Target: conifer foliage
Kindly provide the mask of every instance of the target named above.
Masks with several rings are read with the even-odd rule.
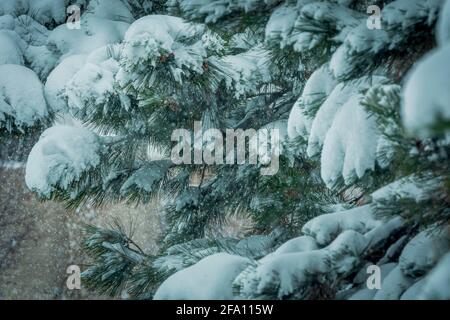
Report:
[[[355,1],[351,0],[213,0],[209,1],[187,0],[152,1],[141,0],[29,1],[0,3],[0,44],[0,73],[14,74],[13,78],[0,78],[0,132],[7,134],[37,125],[47,127],[29,155],[26,177],[28,187],[44,199],[62,201],[71,209],[86,205],[99,206],[112,202],[126,202],[130,205],[156,203],[164,215],[166,224],[157,254],[143,251],[126,227],[117,222],[107,229],[89,225],[82,243],[93,264],[83,272],[83,284],[103,294],[148,299],[450,299],[450,194],[450,0]],[[234,149],[225,149],[218,164],[173,162],[174,130],[185,129],[191,133],[199,122],[202,130],[216,129],[225,137],[227,130],[247,130],[278,129],[281,140],[278,171],[272,175],[261,175],[265,163],[239,163]],[[66,28],[64,10],[72,3],[82,8],[80,29]],[[376,265],[381,271],[381,288],[371,289],[367,287],[368,267]],[[245,236],[224,232],[231,218],[247,223]],[[371,28],[368,6],[380,6],[380,28]],[[189,134],[188,159],[195,158],[198,136]],[[203,141],[200,147],[204,157],[212,142]],[[32,16],[32,7],[40,3],[42,9]],[[258,148],[257,159],[268,157]],[[27,84],[19,92],[17,83]],[[234,165],[224,161],[231,155]]]

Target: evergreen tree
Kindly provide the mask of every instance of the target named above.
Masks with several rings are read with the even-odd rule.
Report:
[[[388,0],[381,11],[381,29],[368,28],[367,1],[337,0],[260,1],[248,0],[140,2],[116,2],[106,16],[101,9],[104,1],[90,1],[81,20],[91,33],[79,35],[80,47],[63,42],[66,30],[53,31],[46,48],[56,48],[63,58],[46,80],[47,102],[60,113],[68,112],[84,125],[53,127],[45,131],[29,156],[26,179],[28,186],[43,198],[59,200],[74,208],[87,204],[100,206],[113,200],[145,204],[162,195],[167,225],[158,255],[146,253],[119,222],[108,229],[88,226],[84,246],[94,262],[83,274],[84,284],[115,297],[126,291],[132,298],[183,299],[223,299],[240,298],[301,299],[350,298],[355,299],[450,298],[447,273],[450,238],[448,231],[449,205],[449,136],[448,74],[450,2],[442,0]],[[194,129],[196,121],[201,121],[204,131],[215,127],[225,134],[227,129],[281,129],[283,142],[278,174],[270,176],[261,175],[262,164],[175,164],[170,158],[172,149],[181,141],[171,141],[174,129]],[[233,214],[248,214],[253,230],[244,240],[225,236],[220,230]],[[370,290],[366,287],[367,265],[379,265],[383,278],[381,290]],[[197,136],[190,137],[189,157],[198,153]],[[207,142],[199,147],[203,152],[212,146]],[[199,277],[209,280],[199,288]]]
[[[153,14],[138,19],[128,28],[121,43],[100,47],[86,57],[68,56],[49,76],[49,90],[55,109],[68,110],[83,126],[54,126],[46,131],[31,152],[27,167],[26,184],[43,198],[61,200],[73,209],[86,204],[99,206],[112,201],[127,201],[131,203],[149,203],[157,194],[164,194],[167,229],[158,255],[148,255],[140,250],[123,228],[108,230],[90,227],[85,244],[86,249],[95,259],[94,265],[84,273],[84,283],[116,296],[126,287],[134,297],[149,297],[169,274],[194,263],[204,257],[221,250],[259,257],[269,252],[282,240],[298,234],[300,227],[310,218],[326,210],[320,206],[336,200],[325,188],[312,162],[300,156],[299,150],[286,148],[277,175],[261,175],[262,164],[245,163],[240,165],[220,164],[209,166],[205,164],[175,165],[170,158],[170,152],[176,143],[171,139],[173,130],[185,128],[193,131],[196,120],[202,122],[204,131],[210,128],[218,129],[225,135],[227,129],[242,130],[279,129],[283,138],[290,109],[301,87],[306,72],[299,67],[300,55],[269,50],[263,43],[265,23],[234,20],[227,28],[215,27],[173,16]],[[236,215],[250,215],[254,234],[267,235],[244,240],[227,237],[221,232],[229,217]],[[75,65],[80,69],[62,85],[52,81],[58,67],[66,72]],[[97,8],[91,2],[82,18],[89,27]],[[184,15],[174,2],[161,12]],[[261,11],[259,19],[268,20],[269,14]],[[223,163],[233,150],[225,150]],[[191,180],[197,176],[201,181],[194,186]],[[189,154],[197,152],[192,144]]]

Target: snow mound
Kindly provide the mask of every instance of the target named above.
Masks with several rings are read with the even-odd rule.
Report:
[[[419,179],[414,175],[410,175],[395,181],[373,192],[371,196],[375,204],[382,201],[393,202],[399,199],[412,199],[417,202],[428,200],[437,189],[442,187],[442,180],[437,178],[424,180],[425,179]]]
[[[300,137],[307,138],[310,131],[312,123],[312,119],[305,115],[303,109],[301,105],[301,97],[295,103],[292,108],[288,119],[287,128],[288,135],[290,139],[294,139]]]
[[[128,24],[124,25],[119,31],[115,27],[108,24],[104,24],[97,22],[95,27],[93,27],[95,33],[88,34],[83,28],[79,29],[68,29],[66,25],[60,25],[51,31],[48,38],[48,45],[55,48],[59,51],[63,58],[78,54],[88,54],[98,48],[113,43],[119,43],[123,38],[123,34],[125,31]]]
[[[339,35],[339,39],[343,40],[343,43],[334,53],[331,60],[331,68],[337,79],[347,79],[353,72],[366,67],[367,59],[371,58],[376,59],[376,54],[400,48],[410,38],[408,37],[416,32],[417,25],[426,25],[431,26],[436,20],[443,0],[433,0],[429,1],[415,0],[397,0],[389,3],[384,6],[381,12],[382,22],[382,29],[371,30],[367,26],[367,22],[366,18],[362,19],[358,25],[346,34]]]
[[[120,21],[130,23],[132,23],[134,19],[129,1],[117,0],[90,0],[89,5],[86,11],[88,21],[90,15],[94,16],[99,19],[103,19],[115,21]]]
[[[308,141],[308,145],[307,152],[308,156],[312,157],[319,154],[327,133],[333,123],[335,116],[340,108],[353,96],[359,93],[363,90],[368,89],[372,86],[387,80],[383,77],[375,76],[373,77],[365,77],[345,83],[339,83],[332,91],[325,101],[320,107],[316,114],[312,124],[311,131]]]
[[[431,26],[436,19],[437,19],[440,9],[445,0],[432,0],[428,1],[418,0],[396,0],[384,7],[381,14],[383,18],[383,22],[386,26],[387,29],[412,30],[415,24],[424,22]]]
[[[289,253],[278,255],[274,255],[265,259],[260,265],[249,267],[236,277],[234,284],[239,290],[240,295],[246,298],[251,298],[255,296],[262,296],[275,294],[279,299],[290,295],[299,290],[308,290],[308,286],[313,280],[325,275],[330,272],[330,264],[324,252],[319,249],[314,251],[310,251],[295,253]],[[303,295],[306,293],[300,292],[299,296]]]
[[[23,14],[33,15],[36,21],[43,24],[51,23],[53,19],[57,23],[61,23],[65,21],[66,17],[67,0],[2,0],[0,3],[0,15],[4,15],[8,14],[13,16],[17,16]]]
[[[219,253],[207,257],[195,264],[174,274],[164,281],[158,289],[154,296],[154,300],[229,300],[234,299],[232,287],[233,279],[251,262],[246,258],[225,253]]]
[[[326,64],[315,70],[306,83],[301,96],[294,105],[291,111],[288,122],[288,133],[290,138],[293,139],[299,136],[307,139],[311,130],[313,118],[317,110],[336,86],[337,82],[329,71],[329,65]]]
[[[450,265],[450,253],[447,253],[440,261],[438,264],[425,279],[421,295],[420,296],[421,299],[436,300],[450,300],[450,271],[449,273]]]
[[[422,294],[424,285],[425,285],[425,278],[421,278],[423,279],[418,280],[401,295],[400,300],[419,300]]]
[[[349,210],[327,214],[319,216],[309,221],[303,226],[302,231],[305,234],[315,238],[318,244],[323,245],[329,244],[334,239],[345,230],[353,230],[361,233],[365,233],[383,224],[380,220],[376,220],[369,205],[364,206],[358,207]]]
[[[344,84],[338,84],[333,90],[322,105],[320,107],[312,123],[310,135],[309,135],[307,151],[308,156],[312,157],[319,154],[328,129],[331,127],[334,117],[337,111],[352,95],[357,93],[352,85],[345,86]]]
[[[268,82],[270,79],[270,75],[267,66],[267,62],[269,58],[269,52],[258,46],[243,53],[235,55],[229,55],[222,58],[221,61],[225,63],[228,68],[228,73],[229,77],[225,78],[227,85],[230,89],[232,86],[235,90],[235,97],[239,97],[245,94],[253,93],[257,92],[261,83]]]
[[[210,1],[200,0],[170,0],[168,3],[168,8],[173,7],[175,11],[181,10],[184,16],[188,16],[190,20],[196,20],[201,19],[206,23],[215,23],[220,19],[232,13],[242,11],[251,12],[262,7],[273,4],[273,0],[267,0],[263,1],[259,0],[214,0]]]
[[[414,283],[413,279],[403,274],[402,270],[401,270],[400,266],[396,266],[383,280],[381,284],[381,289],[374,295],[374,300],[398,300],[407,289]]]
[[[125,1],[115,0],[95,0],[89,2],[88,6],[81,17],[81,23],[82,25],[80,29],[70,29],[64,24],[60,25],[51,31],[48,38],[48,45],[57,49],[63,56],[63,58],[76,54],[88,54],[96,49],[109,44],[119,43],[123,40],[125,33],[129,27],[132,20],[132,16],[129,7]]]
[[[13,123],[16,127],[20,128],[24,126],[31,126],[36,124],[48,116],[47,106],[44,96],[43,87],[37,75],[31,70],[23,66],[10,64],[0,65],[0,74],[5,76],[0,77],[0,127],[3,127],[6,118],[12,118]]]
[[[206,55],[206,47],[202,40],[202,36],[205,31],[204,26],[187,22],[180,18],[176,17],[160,15],[150,15],[137,20],[130,26],[125,35],[122,50],[121,65],[123,69],[119,72],[118,77],[121,83],[129,83],[137,75],[145,75],[158,66],[165,66],[169,63],[169,71],[175,81],[182,82],[182,76],[192,72],[201,74],[203,71],[203,62]]]
[[[301,236],[296,238],[295,238],[288,241],[281,245],[274,253],[275,254],[281,254],[297,252],[308,251],[314,250],[318,249],[318,246],[314,238],[313,238],[309,236]]]
[[[4,16],[0,16],[0,30],[6,29],[7,30],[14,30],[15,25],[15,21],[13,16],[9,15],[2,15]]]
[[[40,46],[45,45],[46,43],[49,32],[46,27],[36,21],[32,18],[26,15],[21,15],[15,19],[14,30],[24,41],[31,45]]]
[[[106,104],[115,92],[114,81],[114,70],[104,67],[104,65],[98,65],[93,63],[87,62],[66,84],[66,93],[69,108],[76,111],[83,110],[90,105],[94,105],[94,106]],[[116,71],[118,67],[117,61],[115,67]],[[105,105],[105,113],[107,110]]]
[[[393,236],[397,236],[403,231],[405,226],[405,222],[403,218],[397,216],[365,233],[364,235],[369,241],[369,245],[366,249],[366,254],[369,254],[373,252],[381,249],[385,247],[389,242]]]
[[[357,267],[360,262],[358,257],[367,245],[367,239],[361,234],[355,231],[347,230],[341,234],[328,246],[322,249],[309,251],[286,253],[270,255],[259,261],[258,266],[251,265],[238,276],[233,284],[239,289],[239,293],[245,298],[261,297],[276,295],[280,300],[287,297],[301,299],[309,298],[315,289],[314,286],[330,283],[339,276],[345,276],[352,272]]]
[[[299,16],[295,23],[291,38],[295,50],[299,52],[310,50],[329,38],[334,38],[330,33],[334,33],[336,38],[344,38],[347,33],[354,27],[359,24],[364,15],[354,10],[347,8],[335,3],[325,2],[313,2],[302,6]],[[316,32],[321,29],[324,32]],[[309,32],[309,30],[314,30],[314,32]]]
[[[286,45],[290,44],[290,35],[293,29],[296,20],[298,16],[298,12],[295,6],[285,5],[281,5],[273,11],[266,25],[265,30],[265,41],[268,43],[279,43],[280,48],[283,49]]]
[[[24,60],[23,56],[26,45],[14,31],[6,30],[0,30],[0,64],[11,64],[24,65]]]
[[[68,108],[66,99],[65,98],[65,91],[66,85],[76,72],[80,70],[84,64],[86,60],[86,55],[73,55],[61,61],[52,71],[47,78],[45,86],[45,96],[50,107],[54,112],[64,111]]]
[[[436,34],[437,32],[437,40],[439,45],[444,46],[445,44],[450,42],[450,2],[448,1],[447,0],[442,10],[439,19]]]
[[[325,100],[330,93],[331,93],[338,83],[334,78],[330,71],[328,62],[322,66],[314,71],[306,83],[301,97],[301,103],[304,107],[306,111],[310,111],[312,109],[319,106],[319,104]]]
[[[79,180],[83,173],[90,169],[95,167],[100,163],[101,143],[99,137],[82,127],[54,126],[43,132],[40,138],[31,151],[27,162],[25,179],[27,187],[44,197],[50,197],[53,192],[58,189],[67,190],[70,184]]]
[[[347,185],[352,183],[358,178],[362,178],[367,171],[375,169],[377,147],[380,134],[374,117],[370,117],[363,107],[360,103],[363,98],[363,95],[354,95],[344,104],[336,114],[332,124],[326,135],[321,156],[321,175],[323,180],[329,188],[333,188],[337,181],[342,176]]]
[[[413,277],[421,276],[428,272],[432,268],[433,268],[442,256],[450,250],[450,240],[448,234],[442,231],[433,233],[429,230],[425,230],[414,237],[404,248],[399,259],[399,265],[405,275]]]
[[[40,78],[47,80],[47,78],[50,73],[57,65],[59,56],[53,51],[49,50],[47,46],[37,46],[29,45],[25,52],[25,57],[26,61],[30,64],[30,68],[36,72]]]
[[[441,123],[448,123],[450,120],[450,89],[450,64],[449,60],[450,52],[450,42],[443,47],[437,49],[427,55],[415,65],[407,77],[407,81],[403,90],[402,118],[403,122],[407,129],[421,137],[430,137],[435,133],[439,133],[441,129],[439,129]],[[448,128],[448,126],[443,127]]]

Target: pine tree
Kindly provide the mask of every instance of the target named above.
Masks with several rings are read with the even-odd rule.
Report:
[[[301,10],[294,30],[313,30],[309,14],[314,11],[314,20],[327,20],[339,32],[312,31],[312,35],[296,34],[294,42],[304,50],[327,40],[325,35],[330,35],[332,44],[325,45],[328,49],[337,44],[337,49],[331,49],[329,62],[314,72],[306,84],[302,95],[291,112],[291,137],[299,135],[308,139],[307,154],[313,157],[320,156],[321,175],[327,186],[336,192],[358,199],[359,207],[314,218],[303,227],[304,236],[292,241],[307,242],[308,246],[300,246],[291,251],[285,251],[283,244],[272,256],[260,260],[260,264],[246,268],[234,281],[234,285],[243,298],[291,298],[310,299],[314,298],[389,299],[431,297],[448,298],[448,292],[434,280],[445,275],[435,272],[428,273],[449,250],[448,215],[448,145],[445,141],[448,128],[441,117],[449,108],[444,102],[428,124],[427,134],[415,137],[409,132],[423,130],[424,120],[418,120],[419,128],[412,127],[407,115],[427,107],[432,112],[433,106],[418,103],[429,96],[423,83],[417,84],[420,67],[412,68],[403,89],[404,75],[415,61],[431,47],[429,34],[433,32],[438,14],[444,2],[392,1],[384,7],[381,13],[383,30],[367,30],[365,18],[355,22],[350,17],[358,17],[356,3],[346,8],[340,5],[322,2],[305,5]],[[380,290],[369,290],[365,283],[366,269],[369,264],[378,264],[386,277]],[[433,82],[440,78],[440,71],[434,70],[422,75],[422,80]],[[297,41],[305,39],[317,39],[312,44]],[[311,248],[309,244],[312,237],[318,246]],[[448,19],[443,10],[441,21]],[[445,90],[436,93],[440,98]],[[420,288],[425,288],[425,293],[420,293]],[[420,90],[418,96],[413,90]],[[404,130],[403,123],[409,131]]]
[[[73,209],[86,204],[99,206],[112,201],[147,203],[164,194],[163,208],[167,223],[159,254],[147,254],[119,222],[107,229],[88,226],[84,246],[94,262],[83,274],[84,283],[102,293],[118,296],[125,291],[134,298],[183,299],[271,298],[276,299],[374,298],[378,299],[425,298],[449,298],[448,288],[442,289],[450,246],[448,231],[449,202],[448,83],[449,1],[389,0],[381,10],[381,29],[368,29],[367,8],[372,2],[343,0],[256,1],[252,0],[208,1],[127,2],[117,1],[108,17],[102,16],[101,1],[90,1],[82,20],[91,33],[79,35],[80,47],[64,44],[62,28],[49,37],[50,44],[65,57],[47,78],[46,91],[52,110],[66,110],[83,125],[55,126],[45,131],[31,152],[27,168],[27,185],[43,198],[60,200]],[[271,176],[260,175],[261,164],[226,165],[176,164],[169,157],[175,143],[171,138],[174,129],[193,129],[196,121],[201,121],[204,130],[285,128],[279,172]],[[220,232],[230,215],[249,215],[253,231],[244,239],[229,237]],[[378,264],[383,274],[382,290],[368,290],[365,284],[367,265]],[[96,46],[111,29],[96,28],[98,16],[112,24],[118,35]],[[198,288],[198,275],[210,280]],[[190,156],[199,151],[191,145]]]
[[[131,204],[151,202],[157,195],[164,194],[166,199],[164,206],[167,226],[159,255],[150,255],[143,252],[123,227],[116,226],[110,230],[89,226],[85,245],[86,251],[94,258],[94,264],[84,274],[84,283],[108,294],[119,295],[124,288],[134,297],[150,298],[161,282],[171,274],[198,261],[202,258],[223,250],[257,258],[269,252],[281,241],[297,234],[307,220],[325,210],[321,205],[335,200],[322,183],[313,163],[301,156],[295,146],[286,146],[286,154],[282,155],[278,174],[271,176],[261,175],[261,164],[223,165],[207,166],[203,164],[175,165],[169,158],[174,143],[171,139],[173,130],[185,128],[192,130],[196,121],[202,121],[203,129],[216,128],[225,134],[227,129],[242,130],[268,128],[278,128],[283,132],[291,106],[300,90],[306,71],[299,68],[300,56],[278,50],[271,51],[263,44],[264,28],[270,12],[260,12],[255,22],[251,16],[223,22],[225,27],[184,20],[184,12],[174,3],[138,19],[129,26],[121,43],[100,47],[86,57],[75,55],[65,58],[48,77],[50,97],[55,109],[69,111],[83,126],[55,126],[45,131],[31,153],[27,167],[26,184],[43,198],[63,201],[72,209],[86,204],[99,206],[112,201],[126,201]],[[252,230],[250,239],[229,238],[221,232],[230,216],[250,215]],[[81,66],[65,84],[52,80],[59,79],[57,69],[67,74],[76,64]],[[89,26],[98,7],[90,3],[82,20]],[[200,177],[199,183],[192,185],[192,178]],[[163,15],[158,13],[178,14],[182,17]],[[74,48],[63,48],[69,55]],[[56,39],[55,46],[62,46]],[[239,15],[244,8],[238,8]]]

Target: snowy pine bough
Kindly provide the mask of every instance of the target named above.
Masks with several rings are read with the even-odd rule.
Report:
[[[165,225],[157,254],[144,251],[121,226],[87,227],[83,245],[93,264],[83,272],[83,285],[106,295],[148,299],[450,299],[450,199],[450,0],[390,0],[381,7],[381,29],[367,28],[369,1],[337,0],[207,0],[8,0],[0,2],[0,144],[15,134],[42,134],[28,157],[25,180],[29,188],[42,198],[65,202],[72,209],[87,205],[99,206],[111,202],[144,203],[160,201],[158,208],[164,211]],[[193,163],[189,165],[171,162],[172,132],[177,129],[193,130],[194,122],[202,122],[202,130],[279,130],[281,141],[279,171],[273,176],[260,175],[261,164],[249,163],[238,165]],[[378,290],[367,288],[368,266],[379,266],[382,284]],[[77,5],[81,11],[80,29],[67,27],[67,7]]]

